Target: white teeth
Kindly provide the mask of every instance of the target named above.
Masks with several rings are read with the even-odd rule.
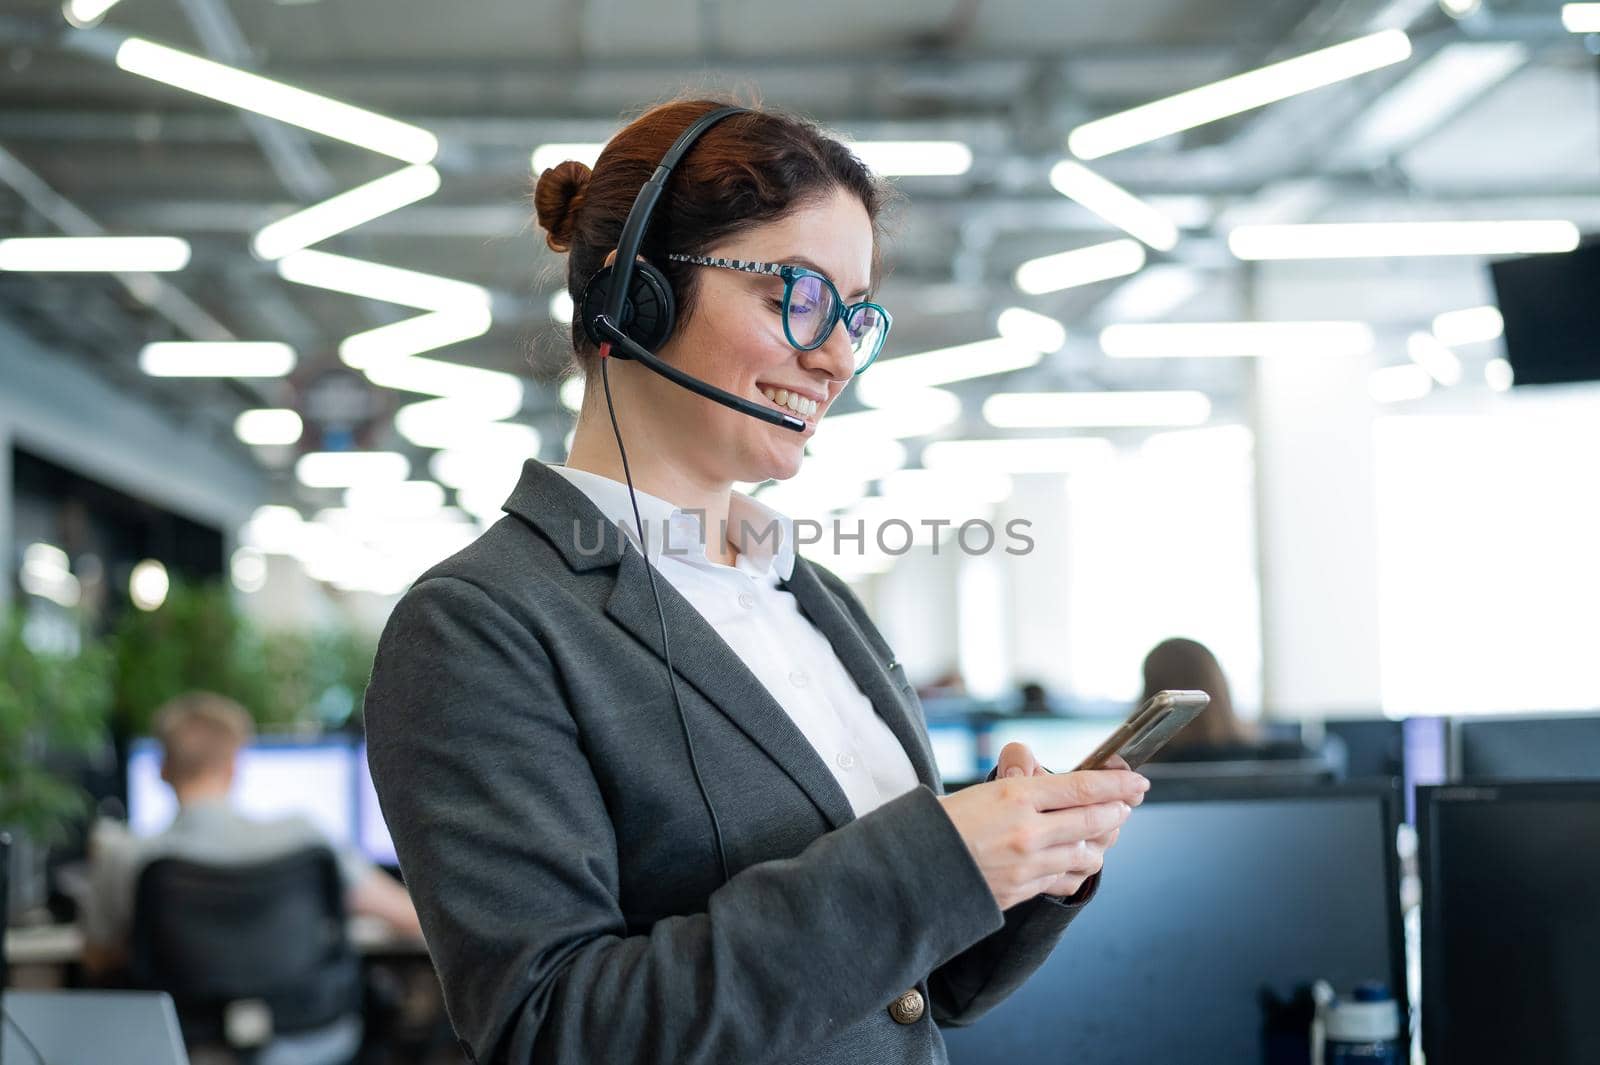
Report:
[[[819,402],[784,389],[763,388],[762,392],[766,397],[779,405],[784,406],[797,413],[806,416],[814,415],[820,407]]]

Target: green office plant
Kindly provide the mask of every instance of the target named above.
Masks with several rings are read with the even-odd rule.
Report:
[[[56,652],[30,646],[26,621],[21,610],[6,615],[0,631],[0,826],[16,829],[27,838],[44,844],[61,838],[71,825],[88,815],[89,797],[81,788],[51,770],[50,757],[93,753],[104,745],[111,702],[110,655],[104,646],[84,637],[75,652]]]

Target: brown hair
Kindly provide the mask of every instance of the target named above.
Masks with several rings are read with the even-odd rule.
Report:
[[[674,289],[677,321],[686,321],[695,307],[696,272],[692,266],[665,259],[667,253],[701,254],[733,234],[771,221],[838,188],[859,198],[875,230],[871,285],[876,288],[882,267],[879,248],[884,210],[893,195],[891,187],[876,179],[849,149],[803,118],[774,110],[756,109],[722,120],[701,135],[676,168],[652,214],[640,254],[664,274]],[[672,101],[649,108],[610,139],[592,169],[571,159],[541,173],[533,195],[537,216],[551,250],[568,254],[567,291],[577,305],[586,285],[616,246],[635,197],[678,136],[703,114],[736,101],[697,98]],[[576,363],[587,375],[599,354],[580,324],[570,323]]]
[[[1190,639],[1172,638],[1162,642],[1149,652],[1143,663],[1144,693],[1140,702],[1163,690],[1202,690],[1212,697],[1206,709],[1170,741],[1164,753],[1195,747],[1223,747],[1253,742],[1255,734],[1235,715],[1227,679],[1213,653],[1202,644]]]
[[[195,691],[178,696],[163,704],[154,718],[153,730],[163,749],[163,775],[170,783],[177,784],[230,765],[238,750],[253,736],[253,723],[248,713],[234,700],[211,692]]]

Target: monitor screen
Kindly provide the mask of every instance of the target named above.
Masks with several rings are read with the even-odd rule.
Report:
[[[308,817],[337,846],[350,846],[356,838],[352,802],[355,788],[352,746],[347,740],[294,741],[265,738],[254,741],[240,750],[232,796],[234,803],[246,816],[263,819],[299,814]],[[127,772],[129,827],[136,836],[150,836],[168,827],[176,811],[176,800],[170,788],[160,778],[161,752],[156,740],[137,740],[130,749]]]
[[[1600,780],[1600,715],[1567,714],[1459,720],[1454,727],[1459,739],[1459,778],[1465,781],[1544,780],[1574,779]]]
[[[1422,1002],[1423,1048],[1428,1060],[1467,1065],[1510,1062],[1600,1063],[1600,865],[1600,783],[1586,782],[1426,787],[1419,794],[1422,881]]]
[[[1011,1061],[1059,1061],[1103,1065],[1148,1065],[1155,1062],[1261,1062],[1269,1019],[1282,1023],[1264,1004],[1264,994],[1286,1001],[1321,977],[1345,995],[1365,979],[1382,980],[1404,1001],[1403,951],[1396,876],[1393,790],[1374,786],[1288,790],[1245,798],[1221,788],[1175,800],[1150,796],[1127,823],[1107,859],[1102,886],[1040,969],[1004,1002],[970,1026],[944,1030],[953,1065]]]
[[[980,779],[986,774],[987,769],[980,769],[976,733],[970,725],[958,722],[929,722],[928,732],[937,768],[942,779],[947,782],[969,782]]]
[[[1338,739],[1344,755],[1343,777],[1354,780],[1388,778],[1402,775],[1403,766],[1402,722],[1384,718],[1361,718],[1356,719],[1333,719],[1325,722],[1326,736]]]
[[[988,762],[981,768],[987,773],[1007,743],[1019,742],[1028,746],[1041,765],[1053,772],[1066,772],[1072,770],[1114,732],[1124,721],[1119,718],[1009,718],[993,720],[987,731]]]
[[[356,753],[358,784],[356,811],[358,827],[358,848],[374,863],[397,868],[398,862],[393,842],[379,805],[368,762],[366,744],[362,743]]]
[[[1491,273],[1504,323],[1505,347],[1516,385],[1560,383],[1600,379],[1600,298],[1600,241],[1564,254],[1532,255],[1491,264]]]

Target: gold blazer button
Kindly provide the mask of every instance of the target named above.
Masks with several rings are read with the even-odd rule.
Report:
[[[889,1012],[894,1021],[903,1025],[913,1024],[922,1018],[925,1011],[925,1004],[923,996],[919,990],[914,988],[907,991],[895,1000],[889,1007]]]

